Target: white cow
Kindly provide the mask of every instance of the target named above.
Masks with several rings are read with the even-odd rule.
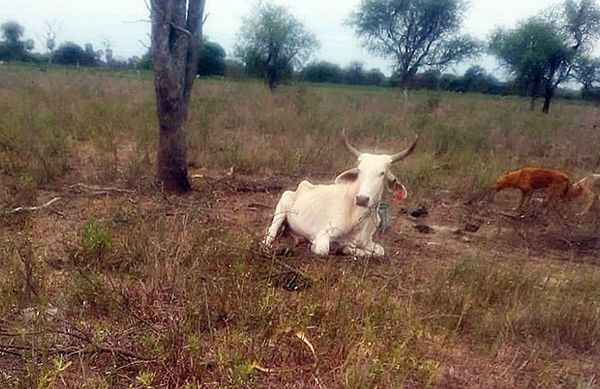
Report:
[[[392,163],[402,160],[414,150],[417,142],[417,136],[407,149],[392,155],[361,153],[351,145],[343,129],[342,136],[346,148],[358,158],[358,166],[342,173],[337,177],[334,184],[322,185],[315,185],[307,181],[302,181],[296,190],[284,192],[277,205],[272,222],[262,243],[263,249],[269,249],[285,222],[293,234],[311,241],[311,251],[318,255],[329,255],[331,243],[338,243],[346,254],[361,256],[369,255],[384,256],[384,248],[372,240],[380,221],[377,209],[386,188],[393,192],[401,190],[406,197],[406,189],[389,170]]]

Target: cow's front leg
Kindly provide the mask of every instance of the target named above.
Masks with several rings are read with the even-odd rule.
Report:
[[[329,255],[330,247],[330,238],[328,234],[324,233],[320,234],[312,241],[311,250],[314,254],[321,256],[325,256]]]

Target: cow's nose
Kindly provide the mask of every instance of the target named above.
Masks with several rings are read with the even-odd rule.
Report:
[[[370,200],[368,196],[357,195],[355,201],[356,201],[356,205],[364,207],[367,207],[369,203],[369,199]]]

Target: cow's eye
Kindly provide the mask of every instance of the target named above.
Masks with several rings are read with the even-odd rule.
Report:
[[[382,172],[381,171],[380,176],[382,176],[386,173],[384,172]]]

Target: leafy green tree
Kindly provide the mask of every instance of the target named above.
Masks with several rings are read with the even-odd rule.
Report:
[[[226,54],[224,48],[217,43],[206,40],[206,41],[202,43],[199,54],[198,73],[201,76],[218,75],[224,76],[225,72],[225,58]]]
[[[493,34],[489,47],[491,52],[499,58],[503,66],[514,76],[516,81],[528,86],[528,90],[531,97],[531,108],[534,109],[536,96],[541,92],[544,96],[543,112],[548,114],[551,102],[559,85],[571,79],[578,62],[582,60],[591,49],[593,44],[600,36],[600,12],[594,0],[566,0],[559,8],[531,18],[521,23],[514,29],[499,29]]]
[[[344,82],[348,84],[355,85],[360,85],[366,83],[366,77],[363,63],[358,61],[353,61],[346,66],[343,71],[344,77]]]
[[[416,88],[423,88],[433,90],[440,89],[441,85],[440,83],[441,79],[441,75],[440,71],[436,70],[427,70],[427,71],[417,74],[413,79],[411,83],[411,87]],[[393,86],[397,86],[398,80],[397,75],[392,75],[390,82]],[[450,76],[455,77],[454,74]]]
[[[348,23],[354,27],[357,36],[361,39],[364,46],[374,53],[391,59],[394,64],[399,86],[404,90],[408,89],[411,79],[422,69],[442,69],[447,66],[478,54],[481,46],[476,40],[459,32],[467,4],[461,0],[362,0],[358,8],[348,19]]]
[[[134,69],[138,69],[139,68],[140,58],[141,57],[137,56],[134,55],[127,59],[127,66],[130,68]]]
[[[17,21],[9,21],[0,25],[0,29],[3,40],[0,43],[0,60],[7,61],[29,61],[33,59],[31,55],[27,52],[33,49],[33,40],[22,41],[25,29]]]
[[[152,55],[151,50],[149,50],[144,54],[143,54],[139,61],[138,66],[138,68],[151,70],[152,68]]]
[[[497,93],[499,85],[498,80],[494,77],[486,72],[480,65],[473,65],[465,71],[465,73],[462,78],[462,83],[465,91],[469,92],[488,93]]]
[[[239,42],[235,48],[235,56],[244,62],[250,74],[262,74],[270,89],[274,90],[282,77],[291,75],[294,69],[298,69],[310,56],[318,44],[314,35],[306,30],[304,26],[284,7],[271,4],[260,3],[249,17],[244,18],[239,34]]]
[[[35,44],[34,40],[30,39],[27,39],[24,43],[24,47],[26,51],[31,52],[35,46]]]
[[[490,51],[500,59],[502,65],[515,76],[515,81],[527,89],[527,93],[531,96],[531,109],[535,109],[535,101],[538,95],[543,92],[543,86],[550,80],[555,86],[567,80],[570,72],[569,61],[570,51],[559,31],[555,27],[552,22],[540,17],[533,17],[520,24],[513,30],[498,30],[494,33],[490,42]],[[549,106],[550,96],[545,104]]]
[[[365,80],[366,84],[371,85],[375,85],[379,86],[384,85],[385,81],[386,83],[386,78],[384,74],[382,73],[380,69],[376,68],[371,68],[365,75]]]
[[[86,52],[87,57],[92,58],[94,58],[94,63],[95,65],[100,64],[102,56],[105,54],[103,50],[94,50],[93,44],[91,43],[86,43],[84,46],[85,54]],[[90,65],[86,65],[84,66],[88,66]]]
[[[343,80],[343,75],[342,70],[339,65],[325,61],[316,61],[308,64],[303,68],[300,75],[303,80],[312,82],[329,83],[341,83]]]
[[[593,58],[586,56],[580,59],[575,66],[573,75],[576,80],[581,83],[583,88],[582,93],[584,93],[592,88],[595,84],[600,82],[600,58]]]
[[[233,80],[241,80],[246,78],[247,76],[245,67],[243,63],[237,60],[233,59],[225,59],[225,72],[224,76],[228,79]]]
[[[16,45],[21,42],[21,39],[24,33],[24,27],[15,21],[9,21],[0,25],[0,29],[2,33],[3,40],[8,44]]]
[[[92,66],[96,66],[98,63],[96,53],[92,50],[85,50],[80,46],[72,42],[66,42],[58,46],[60,47],[53,52],[52,62],[65,65]]]

